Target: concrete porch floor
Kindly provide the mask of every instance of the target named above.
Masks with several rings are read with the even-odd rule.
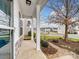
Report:
[[[22,44],[19,50],[19,53],[16,59],[47,59],[46,56],[41,52],[43,51],[37,51],[36,49],[36,45],[34,41],[30,40],[23,40]]]

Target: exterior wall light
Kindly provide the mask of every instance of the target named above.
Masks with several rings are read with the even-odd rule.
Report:
[[[30,7],[31,4],[31,1],[30,0],[26,0],[26,5],[27,3]]]

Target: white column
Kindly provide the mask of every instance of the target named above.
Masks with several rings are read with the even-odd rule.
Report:
[[[36,20],[37,27],[36,40],[37,50],[40,50],[40,5],[37,5],[37,22]]]
[[[25,29],[24,31],[25,27],[25,21],[26,20],[22,19],[23,23],[23,40],[25,35]]]
[[[33,23],[33,19],[32,17],[31,26],[31,40],[34,40],[34,36],[33,34],[34,30],[33,32],[34,27]]]
[[[14,49],[13,53],[14,57],[13,55],[13,59],[16,59],[16,51],[17,53],[16,48],[16,44],[19,39],[19,35],[20,37],[19,32],[20,34],[19,29],[19,14],[18,16],[19,8],[18,1],[17,0],[13,0],[13,17],[14,21],[13,24],[14,22],[14,27],[15,29],[13,33],[14,33],[13,36],[13,40],[14,38],[13,43],[13,51]]]

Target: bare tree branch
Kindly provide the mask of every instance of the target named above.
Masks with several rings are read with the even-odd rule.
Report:
[[[77,21],[74,21],[70,23],[69,24],[69,25],[74,24],[74,23],[79,22],[79,20],[75,20]]]

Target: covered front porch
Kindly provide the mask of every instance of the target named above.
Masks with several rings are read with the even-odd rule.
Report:
[[[40,12],[43,7],[47,2],[47,0],[42,1],[44,0],[33,0],[35,1],[31,0],[31,5],[26,4],[26,1],[24,0],[14,0],[14,27],[16,28],[14,32],[14,59],[46,59],[46,57],[41,50],[40,45]],[[24,37],[28,35],[28,31],[30,30],[31,32],[31,40],[23,40],[26,38],[28,37]],[[34,41],[34,27],[36,27],[36,44]],[[21,34],[19,37],[19,32]],[[20,31],[19,29],[20,26]],[[19,15],[18,13],[19,11]],[[19,22],[20,20],[20,24]]]

